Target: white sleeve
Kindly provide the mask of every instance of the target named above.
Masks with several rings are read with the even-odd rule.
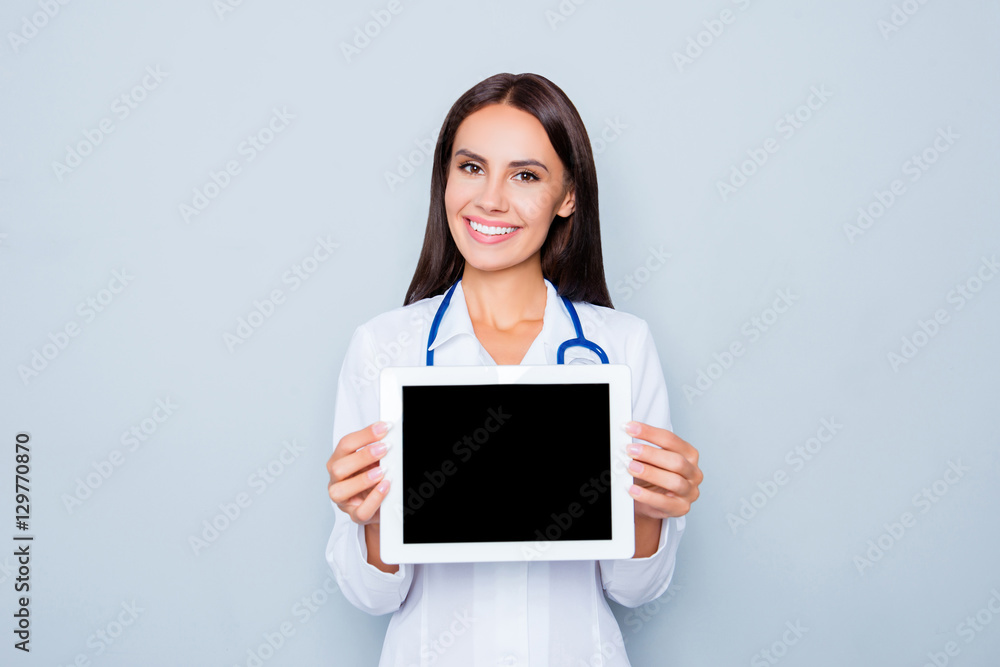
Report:
[[[399,608],[408,592],[413,579],[412,565],[401,564],[397,573],[385,573],[367,562],[367,547],[364,536],[364,527],[356,523],[331,500],[336,516],[335,525],[326,548],[326,558],[346,599],[360,609],[374,615],[390,613]],[[340,373],[334,412],[333,435],[334,448],[343,436],[371,424],[379,419],[379,374],[374,361],[376,348],[372,335],[364,324],[353,332]]]
[[[648,557],[642,558],[599,560],[599,565],[603,586],[609,598],[627,607],[637,607],[659,597],[667,590],[674,572],[676,552],[686,524],[686,516],[663,519],[657,552]],[[641,332],[636,338],[635,347],[629,350],[628,363],[632,371],[633,420],[672,431],[666,384],[658,354],[647,323],[643,322]]]

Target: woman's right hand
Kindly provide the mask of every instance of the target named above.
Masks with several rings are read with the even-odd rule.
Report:
[[[389,487],[389,481],[382,479],[385,471],[377,464],[386,452],[386,444],[377,440],[389,430],[382,422],[375,422],[367,427],[347,434],[341,439],[327,463],[330,480],[328,487],[330,499],[355,522],[364,525],[379,523],[379,509]]]

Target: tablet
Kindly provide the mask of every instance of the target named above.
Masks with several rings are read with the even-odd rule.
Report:
[[[380,510],[380,556],[385,563],[406,563],[620,559],[634,556],[634,501],[627,490],[634,481],[627,468],[630,459],[625,449],[632,439],[622,426],[631,419],[631,370],[626,364],[386,367],[380,373],[380,419],[391,425],[383,440],[389,448],[381,463],[391,484]]]

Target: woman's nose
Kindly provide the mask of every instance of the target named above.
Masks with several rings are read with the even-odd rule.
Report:
[[[504,210],[506,203],[506,195],[504,190],[505,182],[498,176],[490,176],[483,180],[483,183],[479,191],[476,203],[485,210]]]

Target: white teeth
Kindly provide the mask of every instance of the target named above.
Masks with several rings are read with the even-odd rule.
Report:
[[[517,227],[502,227],[486,226],[471,220],[469,222],[471,227],[481,233],[489,235],[501,235],[508,234],[514,231]]]

